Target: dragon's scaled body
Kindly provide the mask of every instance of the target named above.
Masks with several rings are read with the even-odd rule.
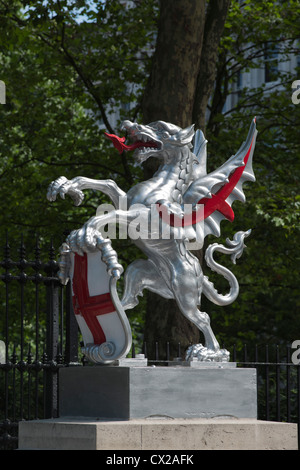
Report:
[[[214,250],[230,255],[233,262],[243,253],[244,239],[251,231],[236,233],[232,241],[227,240],[227,247],[217,244],[210,245],[206,251],[205,258],[209,267],[222,275],[229,281],[230,289],[227,295],[220,295],[203,272],[198,258],[191,251],[202,247],[205,237],[210,234],[220,237],[220,223],[224,218],[232,222],[234,214],[231,206],[234,200],[246,201],[242,186],[245,181],[255,181],[252,165],[252,159],[256,137],[256,123],[254,118],[251,124],[247,139],[236,153],[216,170],[208,174],[206,170],[206,141],[201,130],[195,132],[193,126],[184,129],[161,120],[145,125],[124,121],[122,127],[132,144],[125,144],[125,139],[106,133],[120,153],[133,150],[133,158],[140,163],[151,157],[157,157],[160,161],[159,168],[152,178],[135,185],[126,194],[111,180],[94,180],[83,177],[77,177],[70,181],[61,176],[49,186],[48,200],[55,200],[58,193],[63,197],[68,193],[74,200],[76,204],[80,204],[83,198],[82,190],[88,188],[100,190],[110,197],[115,207],[115,212],[93,217],[80,229],[72,232],[68,238],[68,243],[72,251],[82,254],[93,250],[97,243],[97,235],[103,226],[117,219],[120,224],[129,224],[141,216],[148,221],[147,227],[151,226],[154,206],[159,213],[161,226],[154,236],[143,236],[133,240],[148,258],[132,261],[125,273],[125,284],[122,304],[124,309],[133,308],[138,302],[138,297],[145,288],[169,299],[175,299],[183,315],[195,324],[203,334],[205,339],[205,346],[189,348],[189,358],[201,350],[201,360],[228,361],[228,353],[220,348],[217,340],[211,328],[208,314],[200,310],[201,298],[202,294],[217,305],[228,305],[237,298],[239,290],[238,282],[232,272],[216,263],[213,257]],[[162,225],[169,224],[169,234],[167,238],[162,236]],[[121,208],[120,203],[125,197],[127,201],[127,211]],[[184,210],[188,203],[192,209],[188,213]]]

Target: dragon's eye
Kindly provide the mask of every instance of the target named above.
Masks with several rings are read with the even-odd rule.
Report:
[[[167,131],[163,131],[162,133],[162,137],[165,139],[167,139],[171,136],[170,135]]]

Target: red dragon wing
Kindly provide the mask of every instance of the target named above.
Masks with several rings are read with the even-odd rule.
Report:
[[[198,178],[193,181],[183,196],[183,204],[197,204],[202,205],[203,211],[198,211],[199,215],[196,214],[192,224],[197,233],[202,232],[201,239],[210,234],[220,237],[220,223],[224,218],[230,221],[234,221],[234,213],[231,207],[233,202],[237,200],[245,202],[245,196],[242,186],[245,181],[255,181],[255,176],[252,167],[252,160],[255,144],[257,132],[256,127],[256,119],[254,118],[251,124],[247,138],[236,154],[231,157],[221,166],[217,170]],[[202,139],[202,154],[204,150],[203,147],[207,143]]]

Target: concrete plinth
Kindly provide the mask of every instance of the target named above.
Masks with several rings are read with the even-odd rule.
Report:
[[[137,451],[146,450],[153,451],[156,456],[159,451],[172,450],[185,450],[189,451],[200,450],[297,450],[297,425],[289,423],[266,422],[253,419],[161,419],[146,419],[126,421],[98,421],[90,419],[62,418],[58,419],[34,421],[24,421],[19,423],[19,450],[128,450]]]
[[[92,366],[60,369],[59,376],[60,416],[74,417],[79,416],[113,420],[127,420],[157,416],[163,416],[173,418],[211,418],[219,416],[241,418],[257,418],[256,389],[256,370],[240,368],[210,368],[196,369],[188,367],[118,367]]]

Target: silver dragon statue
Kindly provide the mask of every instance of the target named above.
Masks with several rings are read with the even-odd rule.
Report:
[[[211,327],[209,315],[200,309],[202,293],[216,305],[228,305],[235,301],[239,292],[238,281],[231,271],[217,263],[213,257],[215,251],[230,255],[233,263],[241,256],[244,248],[244,239],[250,234],[250,230],[236,233],[232,240],[226,239],[227,246],[215,243],[206,248],[205,258],[207,265],[228,280],[230,288],[227,295],[219,294],[213,284],[203,273],[200,262],[192,251],[202,247],[205,237],[210,234],[220,237],[220,223],[224,218],[233,222],[234,214],[231,206],[235,200],[246,201],[242,186],[245,181],[255,181],[252,165],[256,136],[256,119],[253,119],[247,138],[238,151],[216,170],[207,175],[207,142],[201,130],[194,131],[194,125],[183,129],[170,123],[159,121],[144,125],[125,120],[121,129],[126,132],[129,142],[125,143],[126,138],[106,133],[120,153],[133,150],[133,159],[140,164],[152,156],[160,160],[160,166],[152,178],[135,185],[126,193],[112,180],[95,180],[79,176],[69,180],[62,176],[49,185],[47,197],[53,202],[59,194],[63,199],[67,193],[78,206],[84,198],[83,189],[99,190],[111,199],[115,209],[107,213],[99,213],[88,220],[83,227],[70,233],[61,250],[61,280],[65,283],[72,278],[74,308],[84,339],[84,351],[92,361],[100,363],[112,362],[117,358],[127,354],[131,343],[131,334],[125,311],[136,306],[144,288],[152,291],[167,299],[175,299],[182,314],[204,334],[205,344],[191,345],[186,354],[187,361],[196,358],[201,361],[229,361],[229,353],[220,347]],[[134,260],[128,267],[124,275],[124,293],[120,302],[116,293],[115,285],[123,270],[111,245],[109,239],[105,239],[101,230],[108,224],[116,222],[121,225],[139,227],[139,231],[127,231],[136,234],[130,238],[148,258]],[[106,268],[106,275],[99,269],[101,262]],[[114,318],[119,318],[119,324],[115,323]]]

